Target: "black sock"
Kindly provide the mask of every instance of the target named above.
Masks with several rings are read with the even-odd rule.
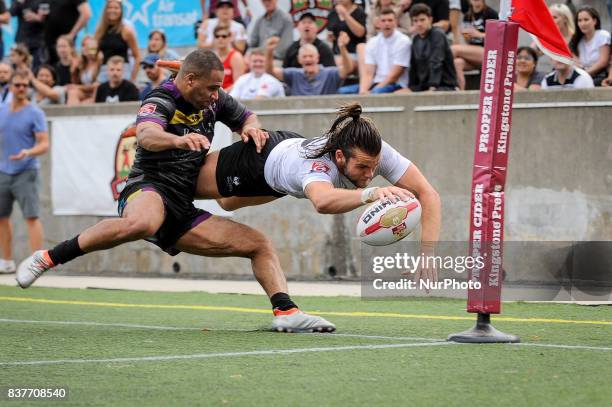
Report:
[[[56,246],[48,252],[50,258],[54,265],[62,264],[72,260],[86,253],[80,248],[78,241],[78,235],[72,239],[64,241]]]
[[[292,308],[298,308],[298,306],[290,299],[289,295],[285,293],[280,292],[273,295],[270,299],[273,309],[277,309],[282,311],[286,311]]]

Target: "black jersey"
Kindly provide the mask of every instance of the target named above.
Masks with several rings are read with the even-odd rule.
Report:
[[[225,124],[234,131],[240,129],[247,118],[251,113],[246,107],[223,91],[219,90],[219,99],[205,110],[199,110],[194,107],[182,97],[174,82],[168,81],[149,93],[142,104],[137,117],[137,123],[152,122],[159,124],[167,132],[174,134],[179,137],[189,133],[197,133],[205,135],[211,142],[214,135],[215,122],[219,121]],[[147,150],[138,145],[134,164],[128,178],[127,185],[136,182],[148,182],[171,193],[172,197],[167,197],[177,202],[187,204],[193,201],[198,175],[205,158],[207,151],[195,151],[176,149],[154,152]]]

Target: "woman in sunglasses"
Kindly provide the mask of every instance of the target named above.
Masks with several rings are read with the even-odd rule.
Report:
[[[229,92],[238,78],[246,72],[246,64],[241,53],[236,50],[232,45],[232,36],[229,26],[217,25],[214,30],[213,50],[222,62],[224,67],[224,77],[222,87],[226,92]]]
[[[537,53],[533,48],[527,46],[523,46],[518,48],[517,52],[516,65],[515,90],[537,90],[541,88],[541,82],[544,77],[544,74],[536,70],[538,60]]]

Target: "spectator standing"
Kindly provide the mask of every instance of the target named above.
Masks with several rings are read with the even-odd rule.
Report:
[[[541,83],[544,78],[543,74],[537,71],[537,66],[538,58],[537,53],[533,48],[526,46],[518,47],[516,61],[515,90],[536,90],[541,88]]]
[[[273,76],[265,72],[266,57],[264,49],[256,48],[249,51],[249,68],[250,72],[241,76],[235,83],[230,94],[232,97],[243,100],[257,99],[277,97],[284,97],[285,95],[283,84]]]
[[[10,104],[12,100],[12,94],[10,91],[10,81],[12,73],[12,69],[10,64],[4,62],[0,62],[0,105],[6,104]]]
[[[49,10],[49,4],[41,0],[12,0],[10,10],[11,15],[17,18],[17,32],[15,38],[16,43],[25,44],[33,58],[32,68],[36,69],[40,64],[45,63],[48,58],[45,46],[44,31],[44,23]]]
[[[411,41],[409,37],[401,33],[397,28],[397,17],[393,9],[386,9],[381,12],[380,21],[381,31],[367,42],[365,49],[365,64],[360,70],[361,75],[359,84],[346,86],[339,91],[346,94],[356,93],[365,94],[391,93],[408,86],[408,69],[410,65],[411,49]]]
[[[457,82],[452,53],[445,33],[439,28],[433,26],[433,18],[430,7],[425,4],[421,3],[413,6],[409,12],[412,19],[412,26],[416,34],[413,38],[411,50],[409,77],[409,88],[414,91],[456,90]]]
[[[311,44],[305,44],[301,46],[297,56],[302,68],[275,68],[273,62],[274,51],[280,40],[276,37],[268,38],[266,50],[266,72],[287,84],[292,96],[312,96],[338,93],[338,89],[343,79],[345,79],[353,69],[353,63],[347,49],[347,45],[350,40],[346,33],[340,33],[338,43],[343,61],[340,67],[324,67],[319,64],[319,56],[317,48]]]
[[[462,31],[466,44],[453,44],[451,48],[454,56],[455,69],[457,74],[457,78],[460,89],[465,89],[465,81],[464,70],[480,69],[484,53],[484,47],[485,29],[486,21],[490,19],[498,19],[498,12],[487,6],[485,0],[470,0],[470,7],[464,18],[464,26]]]
[[[179,54],[175,51],[171,49],[167,48],[167,39],[165,33],[161,30],[156,29],[149,32],[148,36],[147,51],[148,54],[157,54],[161,60],[179,60],[180,58]]]
[[[140,100],[143,100],[147,96],[149,92],[159,86],[165,79],[164,74],[164,70],[156,65],[156,63],[160,58],[158,54],[148,54],[141,63],[142,69],[144,70],[145,74],[149,80],[145,85],[140,92]]]
[[[55,104],[66,104],[66,88],[57,85],[57,76],[55,70],[51,65],[44,64],[39,66],[35,76],[28,69],[30,82],[32,87],[30,98],[33,104],[40,106]]]
[[[340,51],[337,42],[340,32],[346,32],[350,40],[347,46],[347,50],[354,60],[356,59],[357,45],[366,41],[366,23],[367,17],[363,8],[355,4],[354,0],[337,0],[335,8],[331,10],[328,16],[328,23],[327,27],[328,33],[328,39],[333,45],[333,50],[335,55],[340,55]]]
[[[124,70],[125,62],[121,56],[115,55],[109,59],[107,63],[108,75],[108,81],[101,84],[97,87],[95,98],[95,103],[113,103],[129,101],[138,101],[140,96],[138,88],[131,82],[125,79],[124,78]]]
[[[120,56],[128,64],[130,69],[126,69],[124,73],[126,79],[130,79],[133,83],[136,79],[140,64],[140,56],[135,33],[133,27],[124,24],[122,2],[119,0],[107,0],[99,23],[94,36],[98,43],[99,50],[102,55],[102,66],[100,70],[100,81],[105,81],[107,78],[107,63],[110,58],[114,56]],[[131,64],[128,54],[130,50],[133,60]]]
[[[46,62],[52,65],[57,62],[57,57],[55,47],[57,39],[60,35],[67,34],[74,42],[80,30],[86,27],[87,23],[91,17],[91,9],[87,0],[46,0],[43,4],[49,4],[43,9],[43,13],[47,13],[44,23],[45,29],[45,36],[46,46],[49,58]]]
[[[243,54],[246,50],[248,35],[247,37],[245,26],[233,20],[235,11],[234,3],[230,0],[218,0],[216,6],[216,13],[217,17],[206,20],[201,24],[198,30],[198,34],[197,43],[199,48],[208,49],[213,49],[214,29],[219,25],[228,26],[233,36],[233,47]]]
[[[287,50],[283,63],[283,68],[293,67],[297,68],[301,67],[298,61],[298,53],[301,46],[308,43],[313,44],[318,50],[320,58],[320,63],[324,66],[334,66],[336,65],[332,49],[324,42],[317,37],[316,17],[311,12],[306,12],[301,15],[297,25],[300,38],[291,44]]]
[[[578,58],[579,65],[583,69],[592,77],[595,86],[601,86],[601,82],[609,75],[607,71],[610,55],[611,36],[609,32],[601,29],[601,21],[598,11],[592,7],[586,6],[579,9],[576,16],[576,21],[577,29],[570,42],[570,47],[574,53]]]
[[[257,19],[251,33],[250,44],[251,47],[259,47],[264,46],[269,38],[276,37],[281,38],[275,50],[274,58],[278,60],[283,60],[287,50],[293,41],[293,22],[290,16],[287,12],[278,9],[277,4],[277,0],[262,0],[263,5],[265,10],[265,14]]]
[[[558,61],[554,61],[554,70],[550,73],[541,81],[541,89],[569,89],[592,88],[594,87],[593,80],[587,72],[580,68],[565,64]]]
[[[31,252],[41,249],[43,242],[43,228],[39,218],[40,209],[39,198],[39,171],[40,165],[37,157],[48,152],[49,142],[46,119],[43,111],[29,102],[27,93],[29,84],[28,73],[24,71],[17,71],[12,77],[10,83],[13,99],[10,104],[0,105],[0,253],[0,272],[15,272],[15,266],[12,253],[12,227],[10,219],[15,200],[19,204],[28,230],[29,244]]]
[[[239,52],[231,46],[232,40],[232,35],[228,26],[217,25],[214,32],[213,50],[222,62],[224,67],[224,75],[222,87],[226,92],[230,91],[235,81],[246,72],[246,64],[241,53]]]
[[[233,20],[247,28],[252,17],[252,13],[249,8],[247,0],[243,0],[241,1],[246,11],[246,15],[243,19],[240,9],[238,5],[238,0],[231,0],[233,7],[234,11],[234,15]],[[219,1],[217,0],[200,0],[201,7],[202,11],[203,20],[211,19],[217,17],[216,12]]]

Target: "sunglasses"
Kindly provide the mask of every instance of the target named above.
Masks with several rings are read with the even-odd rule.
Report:
[[[218,34],[214,36],[218,39],[221,38],[225,39],[230,37],[230,34]]]
[[[16,88],[27,88],[29,85],[25,83],[13,83],[12,86],[14,86]]]

